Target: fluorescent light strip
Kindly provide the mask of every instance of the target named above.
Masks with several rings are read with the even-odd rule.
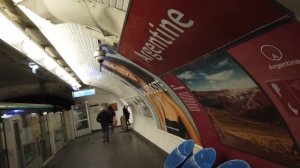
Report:
[[[86,74],[84,70],[82,70],[82,66],[78,67],[78,60],[75,59],[78,58],[77,53],[79,51],[75,51],[71,44],[72,44],[72,41],[68,41],[67,38],[61,38],[66,36],[65,34],[61,34],[60,30],[59,32],[57,26],[52,24],[51,22],[44,19],[39,16],[25,7],[20,5],[18,5],[18,6],[31,21],[40,28],[41,31],[44,35],[53,45],[61,56],[66,60],[69,65],[84,83],[88,83],[89,79],[88,78],[89,75]],[[74,80],[71,80],[69,76],[67,78],[65,74],[62,78],[60,70],[55,70],[55,72],[58,72],[60,77],[64,80],[73,81],[74,84]],[[72,59],[69,59],[69,56],[72,56]]]
[[[29,39],[27,39],[23,41],[21,47],[21,51],[22,49],[24,54],[25,53],[28,57],[37,62],[41,63],[42,60],[46,57],[47,57],[45,52],[43,52],[41,48],[35,43],[31,40]]]
[[[0,14],[0,24],[1,22],[0,31],[0,38],[10,45],[26,55],[28,57],[35,61],[37,63],[44,67],[54,74],[62,79],[70,85],[71,85],[74,90],[82,86],[68,73],[61,67],[60,67],[58,63],[51,58],[41,47],[31,40],[29,38],[22,30],[10,21],[1,13]],[[55,69],[60,69],[58,74]]]
[[[19,50],[18,46],[22,45],[22,42],[30,39],[18,28],[11,22],[0,12],[0,24],[1,22],[0,31],[0,38],[15,48],[16,48]]]
[[[50,71],[54,70],[55,68],[59,67],[58,63],[53,60],[52,58],[48,57],[44,57],[43,61],[43,65]]]
[[[88,64],[83,64],[80,60],[81,55],[85,55],[88,59],[88,55],[93,54],[91,53],[86,53],[86,50],[83,51],[82,48],[86,48],[83,46],[75,46],[81,43],[73,42],[74,38],[77,40],[76,37],[74,37],[70,38],[70,34],[67,34],[65,31],[66,28],[70,28],[69,26],[61,25],[55,25],[41,17],[36,14],[22,5],[18,5],[18,6],[31,21],[40,28],[41,31],[44,35],[52,44],[60,55],[66,60],[68,64],[73,70],[81,80],[83,83],[87,84],[91,81],[95,80],[97,75],[95,75],[95,78],[92,78],[90,74],[95,69],[90,68]],[[75,29],[79,27],[74,27],[70,26]],[[97,70],[96,74],[100,73]],[[77,41],[81,40],[81,35],[79,40]]]

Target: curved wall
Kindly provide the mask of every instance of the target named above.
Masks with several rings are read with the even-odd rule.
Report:
[[[190,122],[193,122],[201,138],[200,142],[205,147],[214,147],[217,151],[217,164],[236,158],[243,159],[249,162],[252,167],[296,167],[300,165],[299,134],[296,130],[299,126],[298,116],[299,104],[298,84],[299,78],[299,53],[298,22],[288,27],[289,21],[294,19],[293,14],[284,10],[272,1],[233,1],[224,3],[220,1],[211,1],[207,3],[191,0],[185,5],[171,1],[158,2],[134,1],[131,5],[130,11],[118,51],[122,55],[136,64],[161,78],[177,95],[184,105],[191,118]],[[175,111],[170,108],[162,109],[164,100],[154,92],[148,90],[154,89],[150,80],[146,85],[141,85],[141,90],[153,105],[157,113],[159,122],[162,123],[160,129],[167,130],[169,121],[176,121],[171,117],[164,111]],[[155,129],[150,129],[153,124],[152,120],[141,116],[135,117],[143,122],[135,120],[134,128],[150,140],[168,151],[168,146],[164,146],[157,138],[149,136],[146,132],[150,132],[167,140],[177,142],[176,138],[169,139],[168,133],[163,134]],[[246,40],[259,36],[257,40],[252,41],[247,44]],[[149,6],[148,10],[140,9],[141,4]],[[156,3],[161,8],[155,9],[155,13],[151,12]],[[272,35],[266,33],[272,30],[278,31]],[[255,14],[251,13],[253,4],[256,10]],[[264,56],[273,58],[273,62],[264,58]],[[135,34],[139,34],[139,38],[132,38]],[[233,45],[238,47],[229,50]],[[202,13],[194,14],[194,10]],[[281,60],[282,52],[285,58]],[[143,123],[149,123],[150,128]],[[134,70],[135,75],[140,73]],[[290,28],[279,27],[283,25]],[[286,94],[278,94],[280,91]],[[135,26],[137,22],[140,26]],[[240,43],[245,41],[245,45]]]
[[[141,135],[143,136],[153,143],[166,152],[169,153],[177,146],[185,140],[179,137],[166,132],[158,128],[157,127],[154,119],[149,117],[144,116],[135,111],[131,114],[133,114],[133,121],[132,128]],[[195,147],[195,152],[203,148],[197,144]]]
[[[123,103],[113,94],[109,92],[101,91],[103,90],[96,89],[96,94],[91,96],[83,97],[79,98],[75,98],[75,104],[81,104],[87,102],[88,102],[89,108],[89,115],[91,127],[92,132],[93,131],[98,130],[102,127],[100,125],[96,120],[97,116],[100,111],[100,106],[102,103],[106,103],[111,104],[116,103],[117,105],[118,110],[114,111],[116,112],[117,126],[121,125],[120,124],[120,118],[123,114],[122,107],[123,109]]]

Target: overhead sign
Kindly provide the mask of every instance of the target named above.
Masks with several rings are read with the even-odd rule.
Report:
[[[300,144],[300,134],[299,130],[300,124],[300,75],[299,76],[300,68],[300,38],[300,24],[298,21],[294,21],[273,31],[235,47],[229,50],[229,52],[250,74],[266,92],[280,111],[291,131],[298,145]]]
[[[94,88],[93,89],[81,90],[72,92],[73,99],[74,98],[79,97],[88,96],[96,94],[96,92]]]
[[[164,0],[166,1],[154,0],[140,0],[138,1],[132,1],[130,11],[118,49],[119,53],[136,63],[153,73],[159,76],[169,71],[217,49],[265,26],[288,17],[268,0],[246,0],[242,1],[236,0],[213,0],[209,1],[199,0],[187,0],[182,6],[182,1]]]

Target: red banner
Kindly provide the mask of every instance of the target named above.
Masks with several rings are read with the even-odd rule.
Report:
[[[268,33],[229,50],[229,52],[250,74],[266,92],[280,111],[296,141],[299,146],[300,142],[300,131],[299,133],[300,124],[300,74],[300,22],[293,22]]]
[[[213,127],[204,111],[204,109],[198,101],[197,99],[191,92],[175,75],[169,74],[162,78],[172,89],[182,101],[188,110],[200,134],[201,142],[206,145],[208,144],[212,146],[214,146],[218,144],[217,140],[217,136],[215,132],[210,130],[213,130]],[[205,137],[206,138],[201,138],[201,136]]]
[[[219,48],[233,41],[265,26],[288,17],[268,0],[212,0],[208,1],[198,0],[180,1],[166,0],[162,1],[158,0],[134,0],[131,4],[129,14],[119,46],[119,53],[148,70],[157,75],[161,75],[171,70]]]
[[[239,158],[245,160],[253,167],[261,167],[262,164],[265,167],[282,167],[282,166],[252,155],[248,153],[240,152],[243,150],[237,150],[228,146],[229,145],[220,144],[221,138],[226,142],[232,141],[235,145],[235,148],[239,149],[245,143],[245,139],[244,141],[234,136],[230,136],[225,134],[221,137],[216,134],[220,134],[220,129],[215,129],[213,124],[217,124],[220,126],[225,128],[222,129],[229,129],[228,125],[224,125],[218,121],[210,120],[208,112],[209,108],[205,110],[203,105],[199,103],[197,98],[175,75],[169,74],[162,78],[172,89],[182,101],[185,105],[189,111],[196,126],[200,135],[201,141],[203,146],[207,146],[215,148],[218,152],[218,156],[216,161],[216,165],[227,160]],[[252,147],[254,151],[258,154],[257,148],[259,148],[259,145],[255,146],[251,143],[250,148]],[[247,124],[247,127],[233,129],[238,133],[239,131],[237,130],[242,129],[246,130],[250,127]],[[226,122],[228,119],[219,109],[218,113],[221,113],[222,117]],[[231,123],[233,126],[238,124],[237,121]],[[249,134],[244,134],[249,137],[251,133]],[[236,118],[232,119],[236,121]]]

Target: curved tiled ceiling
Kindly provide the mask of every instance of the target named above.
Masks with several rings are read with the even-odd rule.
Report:
[[[38,28],[20,9],[15,6],[11,0],[4,0],[0,2],[0,11],[1,29],[0,38],[21,52],[29,57],[25,50],[23,45],[24,41],[28,42],[32,42],[36,44],[34,49],[39,48],[46,50],[44,52],[48,53],[50,59],[51,59],[61,66],[62,69],[76,80],[81,83],[80,79],[76,75],[66,64],[65,62],[59,55],[55,49],[47,39],[42,34]],[[12,33],[16,35],[17,36],[13,36]],[[30,41],[25,41],[28,39]],[[41,51],[43,50],[38,49]]]
[[[56,20],[52,17],[48,18],[53,22],[48,22],[40,17],[37,23],[30,15],[36,15],[29,11],[29,15],[25,11],[25,13],[38,28],[42,35],[28,29],[27,34],[30,33],[36,37],[35,41],[39,41],[39,36],[45,36],[54,48],[46,46],[45,49],[50,56],[55,58],[57,54],[60,55],[62,59],[57,58],[56,61],[60,64],[64,64],[65,61],[70,70],[74,71],[76,74],[84,84],[94,86],[108,91],[113,93],[119,97],[131,97],[137,94],[131,87],[123,82],[112,73],[104,69],[100,72],[99,68],[100,66],[93,56],[94,51],[99,48],[98,40],[99,39],[110,44],[114,43],[108,40],[112,39],[116,41],[113,42],[117,42],[121,31],[117,35],[106,31],[101,35],[105,39],[99,38],[99,34],[93,32],[93,30],[99,31],[100,26],[92,27],[91,25],[82,25],[71,23],[51,24],[65,21]],[[96,3],[96,5],[106,8],[111,8],[118,11],[124,15],[122,22],[123,23],[128,5],[129,1],[127,0],[105,1],[86,1],[78,1],[78,3],[87,3],[92,9]],[[47,12],[45,9],[49,3],[53,3],[53,1],[41,0],[29,0],[21,1],[16,0],[13,1],[30,8],[38,7],[39,12],[35,11],[39,14]],[[59,18],[67,18],[64,16],[58,16],[57,13],[51,15]],[[74,1],[64,1],[66,2],[63,4],[74,3]],[[24,6],[19,8],[24,12]],[[43,20],[43,24],[40,24],[39,20]],[[110,17],[106,21],[112,21]],[[81,23],[82,20],[78,21],[73,21]],[[84,8],[79,10],[86,10]],[[54,10],[48,10],[52,12]],[[65,12],[69,12],[66,9]],[[116,22],[120,22],[117,19]],[[111,37],[115,35],[115,38]],[[65,69],[68,69],[66,66]],[[90,26],[90,28],[86,27]]]
[[[76,74],[80,78],[84,84],[91,85],[111,92],[120,97],[130,97],[137,94],[134,89],[127,85],[114,75],[108,71],[104,70],[100,72],[98,63],[93,56],[93,52],[99,47],[98,40],[105,41],[112,45],[113,43],[117,42],[120,37],[120,28],[115,31],[108,31],[107,27],[105,27],[105,24],[109,25],[112,23],[123,24],[130,0],[76,0],[78,1],[67,0],[60,4],[60,6],[53,6],[57,0],[25,0],[20,3],[40,15],[56,24],[54,24],[45,27],[36,23],[40,30],[50,42],[68,65]],[[99,14],[95,13],[96,9],[108,10],[118,16],[111,18],[107,17],[103,19]],[[79,16],[77,13],[83,13],[87,16],[88,20],[84,20],[84,17]],[[58,9],[63,9],[63,8],[67,10],[58,11]],[[19,2],[23,0],[16,0],[13,2]],[[49,52],[47,53],[51,53],[51,48],[48,48]],[[75,7],[70,10],[70,6]],[[74,22],[72,23],[65,23],[67,22]],[[277,1],[284,3],[280,0]]]
[[[41,17],[46,19],[55,24],[66,23],[74,23],[84,25],[88,32],[92,34],[103,41],[105,41],[110,44],[118,43],[121,33],[126,15],[127,7],[128,9],[129,0],[106,0],[102,1],[96,0],[63,0],[65,1],[57,0],[25,0],[21,1],[17,0],[13,0],[20,6],[23,6],[30,10]],[[42,25],[37,25],[40,27]],[[27,15],[29,14],[25,12]]]
[[[68,23],[69,24],[65,24],[55,25],[41,30],[44,34],[57,50],[63,58],[85,84],[90,85],[104,89],[114,93],[121,97],[125,97],[135,95],[128,86],[115,77],[112,73],[104,69],[100,73],[100,64],[96,60],[93,55],[94,51],[99,48],[97,38],[92,36],[85,32],[85,28],[81,25]]]
[[[0,85],[0,101],[5,101],[25,96],[41,96],[46,98],[50,95],[54,95],[62,98],[71,102],[72,100],[71,92],[72,90],[70,86],[63,82],[57,77],[43,67],[39,67],[34,74],[28,64],[32,62],[32,61],[20,52],[16,50],[12,47],[5,43],[4,41],[0,40],[0,74],[1,78]]]

